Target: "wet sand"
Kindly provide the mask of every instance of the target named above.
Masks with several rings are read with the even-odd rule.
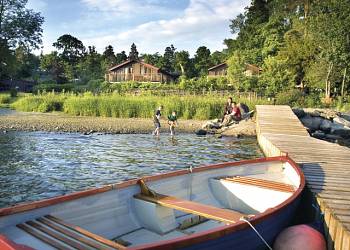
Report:
[[[0,109],[0,131],[4,132],[12,130],[19,131],[44,131],[67,132],[71,132],[90,133],[95,132],[116,134],[125,133],[152,133],[154,127],[152,119],[132,118],[127,118],[91,117],[73,116],[58,112],[54,113],[19,112],[13,111],[6,109]],[[200,128],[204,121],[192,120],[180,120],[178,121],[179,125],[176,129],[177,132],[182,132],[191,133]],[[161,120],[161,132],[168,133],[168,126],[165,120]]]

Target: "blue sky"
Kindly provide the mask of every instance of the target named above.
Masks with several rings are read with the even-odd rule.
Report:
[[[203,45],[208,47],[212,51],[224,49],[223,40],[232,36],[229,30],[229,20],[237,16],[249,4],[251,0],[58,0],[28,0],[28,7],[40,12],[45,19],[43,38],[43,50],[45,54],[53,50],[52,43],[56,41],[58,37],[64,34],[70,34],[81,40],[85,46],[95,45],[99,52],[103,52],[104,48],[111,44],[117,53],[123,50],[129,52],[131,43],[135,42],[140,53],[152,53],[159,52],[163,54],[165,47],[173,44],[179,50],[187,50],[193,55],[197,48]]]

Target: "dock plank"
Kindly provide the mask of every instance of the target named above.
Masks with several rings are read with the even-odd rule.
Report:
[[[266,156],[277,156],[286,153],[301,166],[305,175],[307,186],[314,195],[319,206],[325,216],[324,218],[326,233],[328,244],[328,249],[350,249],[350,181],[350,149],[342,146],[313,138],[309,135],[306,129],[300,121],[294,114],[289,106],[256,105],[257,113],[257,134],[259,143]]]

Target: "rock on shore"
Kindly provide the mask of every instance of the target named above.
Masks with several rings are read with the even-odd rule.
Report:
[[[233,136],[237,137],[242,136],[256,136],[256,124],[254,120],[253,119],[249,119],[247,120],[243,120],[238,123],[239,124],[234,124],[222,130],[221,135],[226,136]]]
[[[350,146],[350,115],[338,112],[333,110],[327,109],[293,109],[294,112],[298,117],[303,124],[308,130],[311,135],[312,136],[319,139],[327,140],[332,142],[336,142],[342,145]]]
[[[238,123],[233,123],[227,127],[223,127],[220,121],[217,119],[210,121],[205,122],[202,126],[202,129],[196,130],[195,134],[199,135],[214,134],[221,136],[231,136],[235,137],[246,136],[256,136],[256,126],[255,122],[252,118],[248,118],[244,120],[242,120]]]

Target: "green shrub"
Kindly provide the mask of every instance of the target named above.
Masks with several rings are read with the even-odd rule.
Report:
[[[10,97],[13,98],[17,97],[18,93],[17,89],[13,88],[11,88],[10,91]]]
[[[289,105],[293,107],[294,106],[298,106],[299,103],[300,105],[301,100],[303,97],[303,95],[301,91],[296,89],[291,89],[293,90],[288,90],[284,92],[278,93],[276,96],[276,104],[279,105]]]
[[[0,94],[0,104],[9,104],[11,100],[11,98],[10,94]]]

